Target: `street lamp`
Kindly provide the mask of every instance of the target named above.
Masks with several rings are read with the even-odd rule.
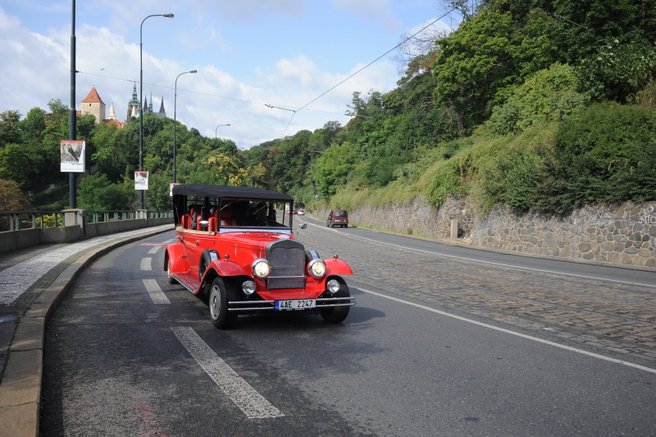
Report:
[[[176,154],[177,146],[176,142],[177,138],[176,130],[177,110],[177,82],[179,77],[185,74],[193,73],[197,73],[197,69],[193,69],[195,70],[186,71],[179,74],[176,78],[174,84],[174,128],[173,134],[174,132],[173,139],[173,183],[177,183],[176,162]]]
[[[139,113],[140,117],[139,142],[139,170],[143,170],[143,120],[144,116],[143,111],[143,69],[142,52],[143,42],[143,25],[148,18],[160,16],[159,17],[173,18],[175,14],[171,13],[165,14],[153,14],[146,17],[142,20],[140,27],[140,102],[140,109]],[[140,208],[145,210],[145,199],[144,190],[141,190],[140,197]]]
[[[216,126],[215,131],[215,139],[218,138],[218,128],[220,127],[227,126],[231,126],[231,124],[229,123],[227,124],[218,124],[220,125]]]

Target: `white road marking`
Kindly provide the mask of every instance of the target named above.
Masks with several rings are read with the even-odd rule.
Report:
[[[172,331],[191,355],[219,387],[242,412],[250,419],[283,417],[284,415],[242,378],[209,347],[191,327],[171,327]]]
[[[650,373],[656,374],[656,369],[613,358],[579,349],[517,332],[507,329],[480,322],[460,316],[442,311],[419,304],[411,302],[359,287],[355,287],[360,291],[400,303],[415,307],[458,320],[476,325],[485,328],[508,334],[529,340],[591,357],[641,370]]]
[[[152,258],[148,257],[146,257],[141,259],[141,263],[140,268],[141,271],[152,271]]]
[[[170,301],[165,294],[161,289],[157,283],[155,279],[143,279],[144,285],[154,304],[170,304]]]
[[[146,253],[153,255],[157,253],[160,250],[161,246],[154,246]]]
[[[635,282],[580,274],[570,273],[554,270],[534,268],[499,262],[482,260],[470,257],[448,254],[426,250],[413,248],[376,240],[358,235],[341,232],[340,235],[350,238],[364,240],[376,244],[392,247],[403,250],[408,251],[434,255],[449,258],[462,260],[501,267],[538,272],[587,279],[597,280],[622,284],[648,287],[652,288],[656,288],[656,284],[652,284],[641,282]],[[322,226],[311,223],[307,224],[324,229]],[[334,232],[340,232],[331,228],[326,230]]]

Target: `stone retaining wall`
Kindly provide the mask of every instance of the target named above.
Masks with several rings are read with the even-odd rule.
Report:
[[[394,232],[424,236],[439,239],[453,239],[477,247],[581,261],[627,266],[644,267],[656,270],[656,201],[640,204],[627,203],[614,206],[589,206],[575,211],[565,217],[546,217],[534,214],[517,215],[508,207],[497,207],[485,217],[477,217],[466,199],[449,199],[437,210],[429,205],[420,197],[406,204],[382,207],[364,206],[349,212],[351,224],[390,230]],[[316,215],[321,218],[328,216],[326,211],[316,211]]]

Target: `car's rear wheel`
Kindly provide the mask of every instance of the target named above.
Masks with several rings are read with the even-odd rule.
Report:
[[[170,258],[168,258],[167,263],[167,279],[169,284],[176,284],[177,282],[177,280],[171,276],[171,262]]]
[[[213,282],[210,289],[209,300],[208,305],[209,305],[211,321],[216,328],[221,329],[227,329],[233,324],[236,319],[236,314],[230,314],[228,311],[228,305],[229,293],[222,278],[216,277]]]
[[[350,310],[350,306],[345,306],[341,307],[334,307],[322,309],[320,310],[320,314],[324,321],[335,324],[340,323],[345,320],[348,315]],[[350,297],[350,292],[348,286],[342,282],[339,291],[335,295],[335,297]]]

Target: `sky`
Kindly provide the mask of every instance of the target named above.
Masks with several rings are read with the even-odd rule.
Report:
[[[449,9],[445,0],[133,0],[129,2],[112,0],[82,0],[76,2],[75,18],[76,62],[76,107],[94,85],[109,111],[112,104],[119,120],[124,121],[134,85],[139,95],[140,33],[142,29],[143,94],[157,112],[162,99],[168,116],[177,120],[207,137],[218,137],[234,141],[238,148],[246,149],[270,140],[290,136],[303,129],[313,131],[334,120],[344,125],[350,120],[346,113],[356,91],[365,97],[372,91],[384,93],[394,89],[405,68],[402,51],[392,49],[408,37],[444,15]],[[34,106],[47,110],[50,99],[59,99],[67,106],[70,102],[70,53],[72,29],[72,0],[0,0],[0,112],[17,109],[23,118]],[[417,38],[455,28],[461,18],[455,10],[419,33]],[[148,15],[174,13],[174,18],[168,18]],[[414,37],[404,47],[413,52]],[[199,72],[180,74],[195,69]]]

